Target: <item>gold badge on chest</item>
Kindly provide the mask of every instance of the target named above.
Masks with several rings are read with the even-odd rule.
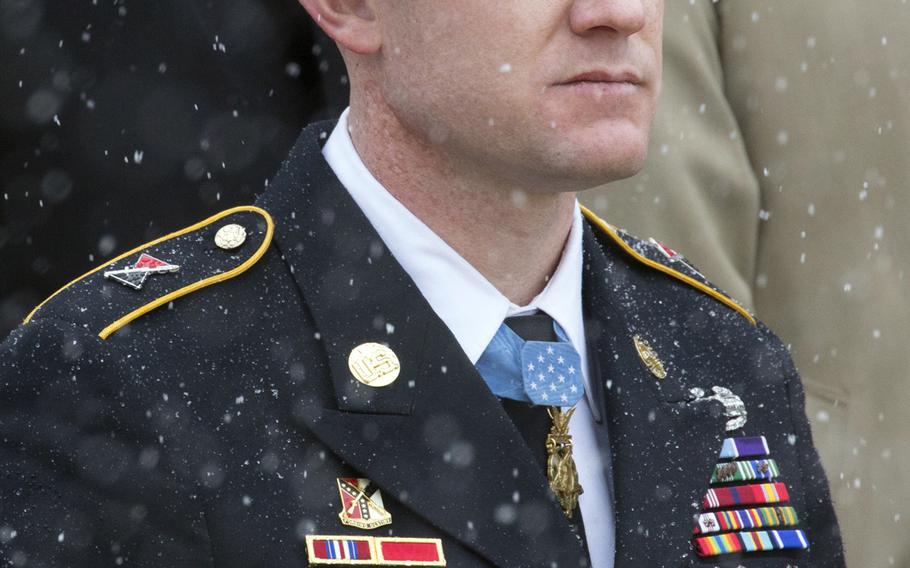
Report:
[[[633,341],[639,356],[650,372],[657,378],[662,380],[668,376],[664,366],[660,360],[656,352],[644,338],[637,334],[633,336]]]

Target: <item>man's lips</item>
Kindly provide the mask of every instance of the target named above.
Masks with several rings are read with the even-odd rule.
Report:
[[[614,84],[641,85],[642,81],[640,76],[632,70],[592,70],[577,74],[568,79],[556,84],[559,85],[592,84]]]

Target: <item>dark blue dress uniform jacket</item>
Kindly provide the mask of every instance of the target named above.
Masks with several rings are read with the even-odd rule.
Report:
[[[238,208],[137,249],[72,283],[40,306],[0,349],[0,556],[13,566],[306,567],[305,535],[390,535],[441,539],[448,566],[573,567],[584,565],[583,553],[524,440],[457,344],[325,163],[319,151],[331,124],[306,128],[283,168],[255,206]],[[785,347],[771,332],[681,264],[660,260],[648,246],[589,216],[584,232],[584,306],[593,380],[609,437],[616,522],[616,568],[711,566],[833,568],[844,566],[837,524],[805,414],[802,385]],[[691,533],[726,431],[722,404],[692,402],[689,388],[724,386],[741,396],[749,412],[746,427],[733,435],[766,435],[812,548],[808,551],[740,554],[701,559],[692,550]],[[370,532],[340,524],[336,477],[368,477],[380,488],[394,523]],[[351,349],[364,342],[385,342],[401,359],[401,377],[387,388],[370,388],[353,379],[346,360]],[[152,275],[138,291],[103,277],[103,271],[132,265],[143,252],[181,267],[177,273]],[[666,366],[667,379],[656,380],[637,354],[631,337],[644,336]],[[243,226],[249,235],[241,248],[227,251],[214,246],[214,232],[229,222]]]

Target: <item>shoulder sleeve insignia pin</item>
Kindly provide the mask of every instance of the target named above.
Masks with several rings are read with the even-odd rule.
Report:
[[[663,243],[651,237],[648,242],[669,261],[677,263],[686,267],[693,273],[705,279],[705,277],[689,263],[685,259],[683,255],[672,249]]]

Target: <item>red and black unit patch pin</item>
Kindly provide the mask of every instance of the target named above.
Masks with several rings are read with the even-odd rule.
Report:
[[[105,271],[103,274],[105,278],[112,279],[124,285],[139,291],[150,275],[179,271],[179,266],[160,260],[143,252],[133,267],[116,270]]]

